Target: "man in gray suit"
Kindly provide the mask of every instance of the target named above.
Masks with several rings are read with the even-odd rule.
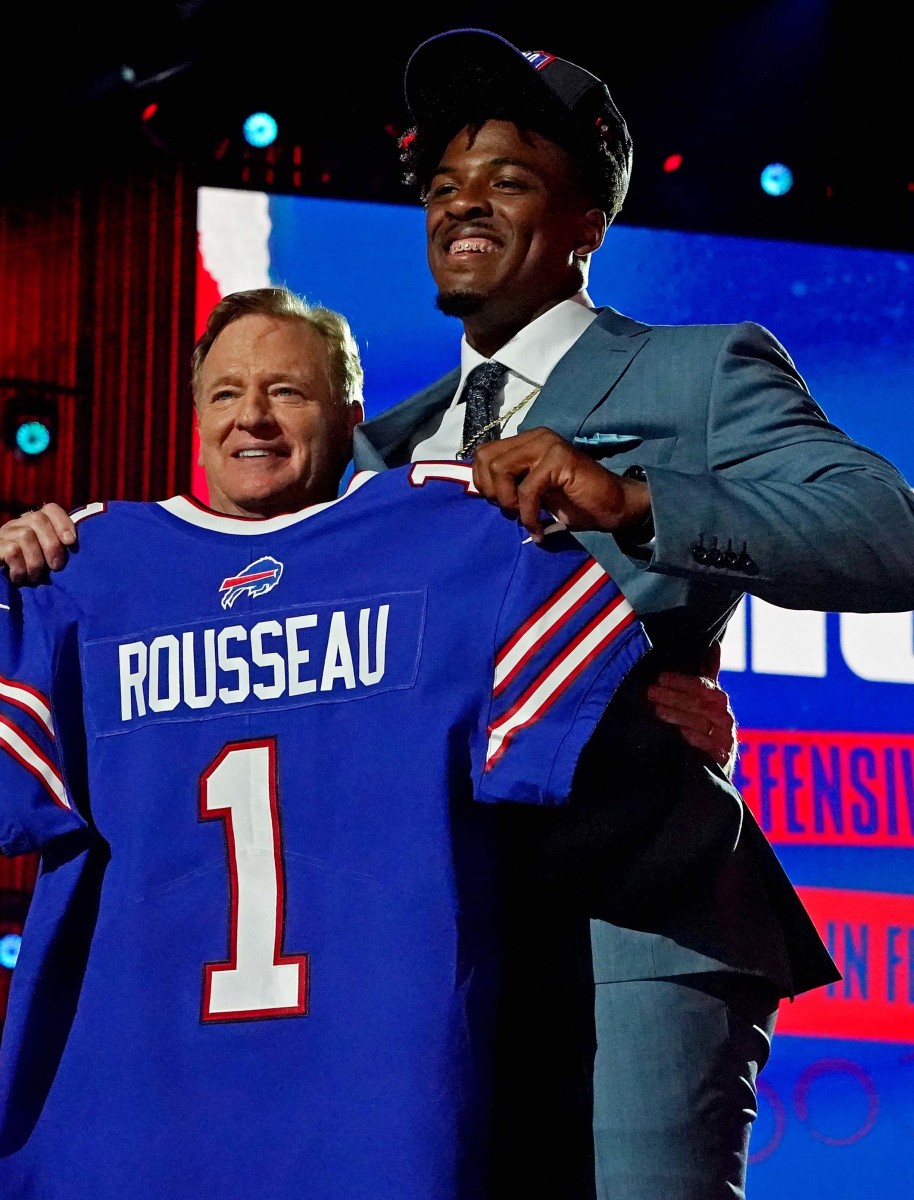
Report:
[[[641,616],[655,645],[645,668],[631,676],[579,769],[573,803],[521,828],[513,905],[515,955],[501,1043],[500,1152],[491,1196],[518,1196],[533,1188],[562,1200],[711,1200],[743,1196],[757,1073],[766,1063],[779,1002],[840,977],[773,851],[723,771],[656,720],[645,699],[659,670],[698,672],[745,592],[782,606],[829,611],[906,611],[914,606],[914,494],[893,465],[828,422],[784,347],[758,323],[656,328],[592,303],[586,291],[589,264],[624,201],[631,167],[630,134],[604,83],[580,67],[543,52],[523,52],[488,30],[452,30],[421,43],[407,64],[404,91],[415,125],[401,140],[407,181],[417,185],[426,210],[427,253],[441,311],[463,322],[460,363],[446,377],[355,429],[355,467],[379,469],[418,459],[471,458],[480,492],[521,517],[536,538],[541,505],[569,526],[615,579]],[[642,845],[645,826],[654,828],[647,847],[619,870],[618,847]]]

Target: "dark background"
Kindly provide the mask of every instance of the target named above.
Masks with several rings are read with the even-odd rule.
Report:
[[[88,4],[65,11],[34,5],[4,23],[0,102],[0,202],[47,194],[62,186],[145,167],[157,157],[171,157],[193,168],[205,184],[415,204],[416,198],[400,184],[395,137],[408,126],[401,81],[408,55],[424,38],[452,27],[486,27],[507,37],[524,49],[545,50],[573,60],[606,80],[634,135],[634,179],[620,222],[636,225],[902,249],[914,244],[914,150],[908,40],[902,6],[838,3],[713,3],[663,6],[561,5],[532,17],[525,5],[463,4],[457,11],[384,5],[382,17],[359,6],[286,4],[271,0],[242,5],[221,0],[143,1],[122,5]],[[269,150],[251,151],[240,134],[241,120],[257,108],[270,110],[280,123],[279,141]],[[760,169],[773,159],[790,164],[796,180],[791,193],[775,199],[759,186]],[[685,155],[681,170],[666,175],[661,164],[673,151]]]

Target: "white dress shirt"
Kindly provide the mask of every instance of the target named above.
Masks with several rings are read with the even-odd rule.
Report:
[[[505,437],[514,434],[553,368],[596,317],[598,313],[584,290],[556,305],[524,327],[494,355],[493,359],[509,369],[497,400],[499,413],[510,413],[499,435]],[[461,378],[454,398],[445,412],[436,414],[416,431],[412,442],[410,460],[454,460],[462,441],[465,407],[462,395],[466,379],[473,368],[486,360],[469,346],[464,335],[461,341]],[[520,404],[520,408],[511,414],[511,409]]]

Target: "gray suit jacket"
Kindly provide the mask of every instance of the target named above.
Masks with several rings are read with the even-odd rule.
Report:
[[[826,611],[905,611],[914,608],[914,493],[892,464],[827,421],[783,346],[758,324],[650,327],[606,307],[551,373],[520,429],[548,426],[617,472],[640,463],[649,481],[656,534],[652,548],[627,552],[612,534],[580,533],[578,538],[611,574],[641,616],[655,645],[644,668],[626,682],[580,762],[573,799],[563,812],[510,814],[533,893],[547,878],[591,919],[596,982],[724,970],[759,975],[789,996],[840,977],[771,847],[730,782],[649,713],[642,699],[645,674],[668,668],[694,672],[746,591],[781,606]],[[356,469],[381,469],[409,462],[409,438],[430,415],[450,404],[460,375],[455,371],[356,429],[354,455]]]

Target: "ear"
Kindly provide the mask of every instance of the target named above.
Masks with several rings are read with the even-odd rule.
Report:
[[[345,422],[345,439],[340,442],[341,462],[341,470],[345,468],[346,463],[353,457],[353,441],[355,427],[364,420],[364,409],[361,401],[346,405]]]
[[[600,208],[592,208],[582,215],[579,233],[579,244],[574,253],[579,257],[586,257],[599,249],[605,236],[608,225],[606,214]]]
[[[348,414],[348,429],[350,437],[352,437],[355,427],[364,420],[364,409],[361,402],[356,402],[349,405]]]

